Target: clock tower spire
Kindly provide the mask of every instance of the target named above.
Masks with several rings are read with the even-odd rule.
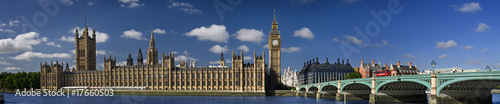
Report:
[[[270,70],[270,74],[268,82],[269,82],[268,87],[269,90],[275,90],[279,83],[280,83],[281,73],[281,68],[280,70],[281,64],[281,38],[280,33],[278,29],[278,24],[276,20],[276,10],[274,10],[274,16],[272,24],[272,29],[270,33],[268,41],[269,43],[269,53],[270,55],[269,60]]]

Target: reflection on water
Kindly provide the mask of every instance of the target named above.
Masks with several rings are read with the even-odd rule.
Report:
[[[337,101],[334,99],[317,99],[314,97],[310,97],[306,98],[302,97],[281,97],[277,96],[263,97],[249,97],[227,96],[149,96],[127,95],[117,95],[110,97],[103,96],[101,97],[78,97],[70,96],[69,98],[65,97],[22,97],[16,96],[12,93],[0,93],[1,94],[5,95],[5,104],[20,103],[29,104],[33,103],[40,104],[66,104],[70,103],[83,104],[103,104],[101,103],[110,104],[131,104],[140,103],[153,104],[157,103],[180,104],[313,104],[311,103],[320,104],[343,104],[345,101]],[[353,104],[357,104],[361,103],[363,104],[368,103],[368,100],[357,100],[355,101],[348,101],[345,103]],[[500,94],[492,94],[493,103],[500,103]]]

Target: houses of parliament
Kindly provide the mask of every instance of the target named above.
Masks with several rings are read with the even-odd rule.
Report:
[[[224,54],[222,53],[220,59],[220,65],[212,67],[199,67],[193,62],[188,66],[186,61],[179,61],[180,65],[175,65],[175,55],[171,52],[161,54],[161,63],[158,59],[159,55],[155,45],[155,39],[152,31],[149,46],[146,56],[146,62],[144,65],[141,49],[139,49],[136,65],[133,64],[133,59],[129,53],[126,65],[117,65],[116,57],[106,56],[103,57],[103,70],[96,70],[96,34],[94,28],[91,37],[86,23],[81,37],[77,28],[75,31],[75,67],[69,68],[68,63],[58,62],[40,63],[41,70],[40,77],[41,89],[57,89],[65,87],[88,87],[124,89],[162,90],[183,91],[212,91],[237,92],[265,92],[265,90],[274,90],[280,81],[281,53],[281,38],[279,33],[275,14],[269,38],[269,50],[270,54],[269,59],[269,67],[265,62],[265,53],[263,52],[261,56],[257,56],[255,51],[253,57],[253,63],[245,63],[243,52],[237,54],[233,51],[229,60],[231,61],[230,65],[225,64]]]

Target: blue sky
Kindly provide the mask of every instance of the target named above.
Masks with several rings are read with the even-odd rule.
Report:
[[[500,7],[496,6],[500,1],[470,1],[466,0],[448,1],[413,0],[390,1],[360,0],[244,0],[233,2],[228,2],[224,0],[204,0],[196,1],[192,0],[184,1],[180,0],[160,1],[130,0],[108,0],[104,1],[90,0],[1,0],[0,9],[0,71],[16,72],[21,71],[31,72],[40,70],[39,63],[43,61],[60,61],[69,62],[70,67],[74,65],[74,54],[70,51],[74,50],[74,29],[78,26],[80,32],[84,26],[84,14],[87,13],[87,23],[89,28],[95,27],[97,34],[97,63],[102,64],[102,56],[116,56],[119,64],[123,64],[130,52],[135,61],[139,47],[143,49],[143,57],[145,57],[149,42],[152,26],[154,30],[156,45],[159,52],[175,52],[178,60],[196,60],[198,65],[202,66],[215,65],[219,59],[221,50],[225,52],[226,59],[229,59],[231,51],[244,51],[244,55],[252,57],[254,50],[259,56],[264,50],[269,57],[268,50],[264,47],[267,43],[273,17],[273,10],[276,9],[276,15],[282,39],[282,68],[290,67],[298,70],[302,69],[303,62],[319,56],[320,62],[324,62],[327,56],[332,63],[337,58],[344,59],[349,58],[353,67],[359,66],[361,58],[368,62],[375,60],[379,63],[395,64],[399,61],[406,66],[410,61],[421,70],[433,69],[430,64],[433,59],[438,63],[437,68],[460,67],[467,69],[477,68],[482,70],[489,64],[495,71],[500,69],[499,41],[500,35],[497,29],[500,23],[498,11]],[[360,29],[363,34],[356,31],[356,26]],[[371,11],[382,16],[372,15]],[[100,64],[98,69],[102,69]]]

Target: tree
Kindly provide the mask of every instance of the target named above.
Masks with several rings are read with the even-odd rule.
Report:
[[[346,77],[345,75],[344,79],[349,79],[362,78],[362,75],[360,73],[356,72],[351,72],[353,73],[349,73]]]

